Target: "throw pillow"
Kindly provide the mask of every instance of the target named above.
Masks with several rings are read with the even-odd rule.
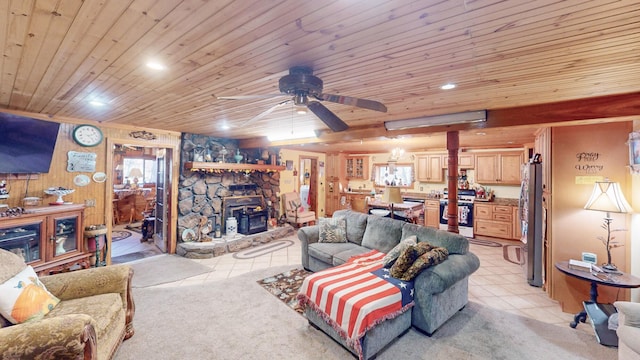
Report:
[[[417,244],[417,237],[414,235],[410,236],[403,240],[388,252],[383,259],[383,267],[387,268],[391,267],[396,260],[404,250],[410,246]]]
[[[21,323],[30,320],[41,318],[53,309],[60,301],[60,300],[51,294],[39,280],[35,272],[31,266],[27,266],[25,269],[0,285],[0,314],[14,324]]]
[[[343,243],[347,242],[346,233],[346,220],[343,218],[324,218],[320,217],[319,220],[319,243]]]
[[[391,266],[390,271],[390,275],[394,277],[399,279],[406,270],[413,264],[415,260],[419,257],[418,252],[415,246],[411,245],[401,252],[395,263]]]
[[[428,267],[439,264],[445,260],[448,256],[448,251],[446,248],[438,247],[431,247],[431,249],[423,254],[417,258],[414,262],[399,278],[400,280],[409,281],[413,280],[420,272]]]

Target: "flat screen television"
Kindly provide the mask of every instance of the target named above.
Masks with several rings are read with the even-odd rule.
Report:
[[[49,173],[50,166],[56,142],[60,125],[59,123],[46,121],[23,116],[4,113],[0,113],[0,173],[9,174],[42,173]]]

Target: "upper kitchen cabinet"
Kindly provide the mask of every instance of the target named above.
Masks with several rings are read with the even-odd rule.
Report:
[[[458,157],[458,168],[463,169],[475,169],[475,155],[473,154],[459,154]],[[443,168],[448,168],[448,158],[450,158],[447,155],[443,156]]]
[[[440,183],[444,181],[443,160],[444,156],[441,154],[425,154],[416,156],[417,164],[416,180],[423,182],[436,182]]]
[[[503,152],[499,153],[480,153],[475,155],[475,160],[476,164],[475,171],[475,182],[482,184],[495,184],[516,185],[520,185],[520,169],[521,165],[524,161],[524,156],[523,152]]]
[[[368,157],[362,156],[350,156],[345,159],[345,171],[347,179],[356,179],[365,180],[369,178],[368,169]]]
[[[341,178],[341,155],[336,153],[326,153],[326,178]]]

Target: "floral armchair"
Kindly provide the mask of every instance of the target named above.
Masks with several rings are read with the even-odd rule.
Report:
[[[111,359],[124,339],[130,338],[134,333],[132,322],[135,310],[131,289],[132,269],[126,265],[102,267],[38,277],[30,266],[26,265],[21,257],[11,252],[0,249],[0,353],[4,358],[19,359]],[[18,292],[17,300],[7,306],[7,299],[14,292]],[[49,296],[44,305],[33,305],[33,303]],[[27,313],[35,308],[35,312]]]
[[[316,215],[314,211],[305,210],[302,206],[302,203],[298,193],[296,192],[292,192],[288,193],[285,193],[282,195],[282,199],[284,206],[286,218],[286,221],[293,225],[297,227],[304,225],[311,225],[315,224],[316,219]]]

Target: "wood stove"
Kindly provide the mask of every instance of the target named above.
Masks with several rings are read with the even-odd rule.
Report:
[[[267,226],[268,214],[267,210],[244,209],[234,211],[234,216],[238,221],[238,232],[245,235],[248,235],[257,233],[267,231]]]
[[[222,229],[226,228],[226,220],[230,217],[235,217],[238,223],[238,232],[245,235],[254,234],[268,230],[268,212],[264,204],[264,198],[260,195],[251,195],[249,196],[237,196],[225,197],[223,200],[223,223]]]

